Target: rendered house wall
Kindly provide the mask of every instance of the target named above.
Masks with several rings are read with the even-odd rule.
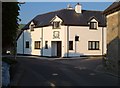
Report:
[[[52,42],[57,41],[61,41],[61,46],[62,52],[61,50],[62,55],[60,56],[65,57],[67,57],[69,54],[70,58],[72,56],[89,55],[102,55],[102,27],[98,27],[98,30],[89,30],[89,27],[79,26],[69,26],[67,29],[67,26],[61,26],[61,28],[59,29],[53,29],[52,26],[48,26],[48,27],[39,28],[35,28],[34,31],[30,32],[30,30],[25,30],[24,33],[24,54],[41,55],[42,52],[43,52],[43,56],[51,56],[54,54],[51,52],[56,52],[51,50],[53,50],[52,48],[56,48],[51,46],[53,46]],[[88,50],[88,41],[100,41],[100,50]],[[22,54],[22,44],[23,44],[22,41],[23,33],[18,40],[18,46],[21,46],[16,49],[19,51],[17,52]],[[41,49],[34,49],[34,42],[37,41],[41,41]],[[104,55],[106,52],[106,31],[104,27],[103,31],[104,29]],[[69,50],[68,52],[68,43],[70,41],[73,41],[73,50]],[[53,38],[53,33],[54,31],[58,31],[59,33],[59,38]],[[30,45],[29,49],[25,48],[25,41],[30,41]],[[75,36],[76,34],[80,36],[79,37],[80,40],[75,43]],[[48,41],[48,49],[45,49],[45,41]],[[42,32],[43,34],[43,39],[42,36]],[[66,33],[70,32],[69,33],[69,34]],[[43,30],[43,32],[41,31]],[[68,40],[69,37],[69,41]],[[43,46],[42,44],[43,42]],[[57,49],[53,49],[55,50]],[[40,50],[44,50],[42,51]]]
[[[17,41],[17,53],[20,54],[26,54],[37,55],[41,55],[41,49],[35,49],[34,44],[35,41],[41,41],[41,36],[40,32],[41,34],[41,29],[39,28],[35,28],[34,31],[26,30],[25,29],[23,33],[22,33]],[[26,41],[29,41],[29,48],[26,48]],[[24,44],[23,41],[23,39],[24,40]],[[23,38],[24,35],[24,39]]]
[[[102,47],[104,47],[104,51],[103,49],[104,53],[103,54],[106,54],[106,28],[102,29],[103,28],[102,27],[98,27],[98,29],[96,30],[89,29],[89,25],[88,27],[80,26],[82,27],[74,26],[70,26],[70,31],[69,36],[70,34],[69,38],[71,42],[72,39],[73,43],[73,50],[68,51],[71,53],[71,56],[73,52],[74,53],[82,55],[102,55],[102,51]],[[88,50],[88,41],[98,41],[101,43],[99,45],[100,49],[98,50]],[[76,41],[76,44],[75,41],[75,35],[79,35],[79,41]],[[102,39],[102,30],[104,31],[104,39]],[[103,41],[104,41],[104,45],[102,46]]]

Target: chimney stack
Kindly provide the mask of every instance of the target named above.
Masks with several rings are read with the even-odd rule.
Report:
[[[75,7],[76,14],[77,13],[81,13],[82,11],[82,7],[78,2]]]
[[[73,9],[70,3],[69,5],[68,3],[67,8],[68,9]]]

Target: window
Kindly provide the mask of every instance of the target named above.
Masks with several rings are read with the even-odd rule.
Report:
[[[29,41],[26,41],[26,48],[29,48]]]
[[[73,50],[73,41],[69,41],[69,50]]]
[[[48,49],[48,41],[45,41],[45,49]]]
[[[33,31],[34,31],[34,25],[33,24],[30,26],[30,30]]]
[[[90,22],[90,29],[97,29],[97,22]]]
[[[99,41],[88,41],[88,50],[99,50]]]
[[[53,29],[61,28],[60,27],[60,22],[53,22]]]
[[[40,49],[40,41],[35,41],[35,45],[34,43],[35,46],[35,49]]]
[[[75,41],[79,41],[79,36],[75,36]]]

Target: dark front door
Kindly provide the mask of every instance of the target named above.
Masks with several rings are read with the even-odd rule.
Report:
[[[61,57],[61,41],[57,41],[57,56],[60,57]]]

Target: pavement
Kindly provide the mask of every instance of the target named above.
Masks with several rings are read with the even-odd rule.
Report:
[[[17,59],[18,63],[14,66],[13,66],[12,70],[13,76],[11,80],[11,86],[53,86],[51,87],[60,86],[114,86],[118,85],[118,78],[116,77],[95,71],[96,67],[101,64],[101,58],[89,58],[91,59],[85,58],[49,58],[45,57],[27,56],[17,56]]]

